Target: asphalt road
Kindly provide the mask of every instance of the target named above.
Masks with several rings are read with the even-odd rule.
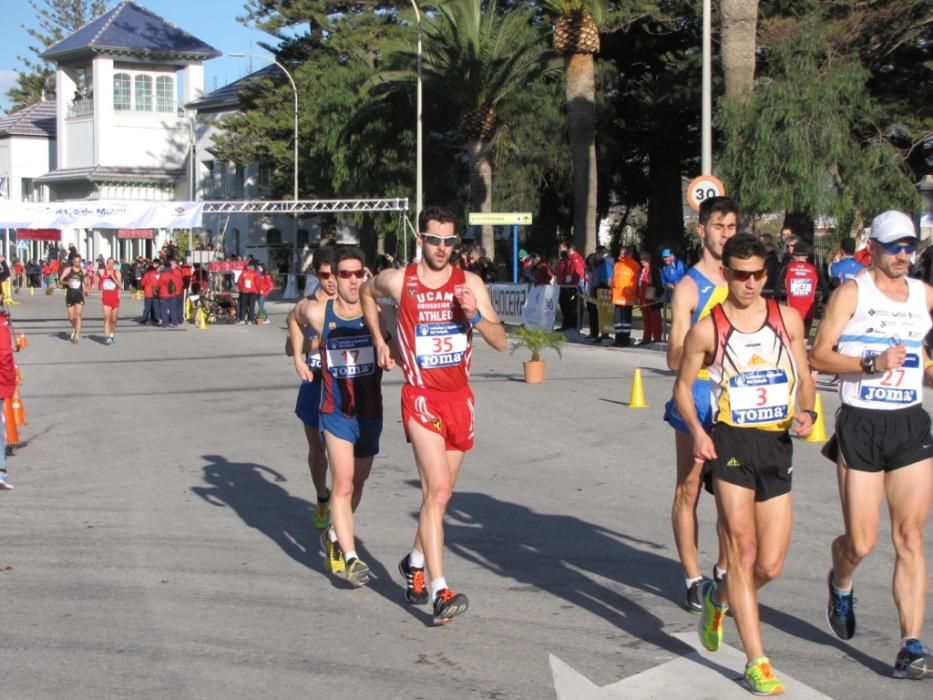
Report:
[[[357,519],[360,552],[376,574],[371,586],[356,590],[324,573],[311,517],[313,497],[301,427],[293,413],[297,379],[283,351],[283,305],[274,304],[271,326],[164,330],[121,322],[114,347],[103,346],[99,297],[89,300],[85,336],[76,347],[68,342],[63,297],[25,296],[13,310],[16,331],[27,333],[30,347],[18,354],[28,426],[20,429],[24,444],[8,462],[15,491],[0,493],[1,698],[11,700],[145,698],[179,700],[281,698],[537,698],[609,696],[609,687],[627,679],[611,697],[719,698],[739,674],[741,656],[728,650],[711,666],[684,664],[696,619],[679,608],[683,584],[669,525],[674,456],[672,432],[660,419],[673,382],[661,352],[571,344],[561,359],[550,355],[546,384],[534,386],[521,382],[521,357],[477,345],[473,367],[479,446],[468,456],[447,520],[449,583],[470,596],[470,612],[445,627],[432,627],[428,608],[407,606],[395,564],[410,547],[421,490],[399,420],[400,372],[385,377],[386,432]],[[856,575],[860,633],[848,644],[829,634],[824,618],[829,543],[841,528],[834,469],[813,443],[796,445],[794,538],[783,576],[762,592],[764,642],[777,668],[805,687],[834,698],[929,698],[933,684],[888,679],[899,638],[890,585],[893,557],[886,521],[876,551]],[[714,561],[713,501],[704,497],[700,511],[702,561],[708,570]],[[642,367],[649,409],[628,408],[632,372]],[[583,680],[555,690],[555,666]],[[838,401],[824,384],[822,396],[829,422]],[[138,313],[141,303],[124,299],[123,317]],[[701,668],[717,668],[713,685],[704,685]],[[731,620],[725,643],[741,648]]]

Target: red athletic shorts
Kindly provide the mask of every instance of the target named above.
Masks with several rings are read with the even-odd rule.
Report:
[[[108,306],[114,308],[120,307],[120,299],[118,290],[104,290],[101,294],[101,302],[103,306]]]
[[[428,429],[444,437],[447,450],[467,452],[472,448],[474,443],[474,396],[468,385],[455,392],[446,392],[412,386],[406,383],[402,389],[401,398],[403,425],[405,426],[406,438],[411,441],[408,432],[409,420],[413,420]]]

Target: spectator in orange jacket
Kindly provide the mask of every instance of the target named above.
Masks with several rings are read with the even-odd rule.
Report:
[[[632,309],[637,300],[638,279],[641,268],[640,264],[632,257],[632,251],[631,247],[623,245],[620,249],[618,257],[613,269],[611,288],[611,300],[615,307],[614,322],[615,340],[613,344],[617,347],[627,347],[631,345]]]
[[[239,291],[238,306],[238,315],[240,325],[252,324],[256,323],[255,311],[256,293],[257,288],[256,283],[257,278],[254,261],[249,260],[246,267],[239,276],[237,283],[237,287]]]

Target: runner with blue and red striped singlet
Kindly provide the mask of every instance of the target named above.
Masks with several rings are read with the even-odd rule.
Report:
[[[450,266],[450,256],[458,240],[453,213],[439,208],[427,208],[420,213],[418,239],[423,251],[422,260],[403,269],[386,269],[363,287],[360,298],[367,324],[374,334],[378,364],[388,371],[395,365],[389,346],[378,334],[379,318],[377,299],[389,297],[398,304],[397,332],[405,384],[402,390],[402,414],[405,433],[413,449],[422,484],[423,497],[413,550],[399,562],[399,569],[406,581],[406,597],[410,603],[423,604],[430,600],[425,580],[425,566],[430,574],[430,590],[435,624],[443,624],[467,610],[467,597],[449,587],[444,574],[443,550],[444,542],[443,518],[466,452],[474,446],[474,398],[468,382],[474,330],[478,331],[490,346],[501,352],[508,347],[506,332],[494,310],[483,280],[474,274]]]
[[[326,566],[331,573],[345,572],[348,582],[360,587],[369,581],[369,566],[356,554],[354,533],[354,514],[361,500],[364,484],[371,471],[373,459],[379,450],[379,439],[382,429],[381,367],[377,364],[373,339],[363,317],[359,301],[359,290],[367,273],[362,250],[348,247],[338,250],[335,258],[337,293],[336,299],[308,303],[301,309],[299,318],[321,336],[320,355],[322,381],[319,423],[332,473],[332,491],[330,499],[331,525],[321,536]]]

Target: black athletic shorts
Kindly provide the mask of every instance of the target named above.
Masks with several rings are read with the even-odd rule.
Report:
[[[754,490],[756,495],[755,500],[761,502],[789,493],[791,489],[793,444],[787,431],[768,431],[752,428],[738,428],[717,422],[712,428],[711,435],[718,457],[714,460],[708,460],[704,466],[704,484],[712,494],[716,479]]]
[[[922,405],[917,405],[895,410],[878,410],[842,405],[836,414],[834,435],[822,450],[822,454],[835,463],[839,461],[840,451],[847,468],[871,472],[890,471],[933,457],[933,440],[931,436],[931,418]]]

